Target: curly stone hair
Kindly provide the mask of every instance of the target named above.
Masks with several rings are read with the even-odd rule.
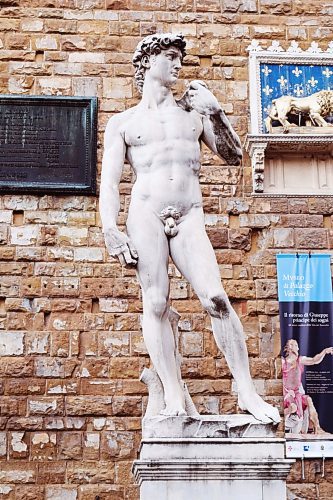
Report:
[[[138,90],[142,93],[146,69],[142,64],[142,57],[147,56],[156,55],[167,49],[171,46],[177,47],[181,52],[183,59],[187,53],[185,52],[186,43],[182,34],[162,33],[157,33],[152,35],[147,36],[138,44],[133,57],[132,62],[135,68],[135,76],[134,76]]]

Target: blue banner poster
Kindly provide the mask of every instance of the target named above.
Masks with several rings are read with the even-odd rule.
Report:
[[[286,437],[293,439],[333,439],[333,307],[332,286],[330,266],[330,255],[322,254],[279,254],[277,258],[278,286],[282,353],[282,364],[284,407]],[[310,446],[306,445],[304,448],[305,452]],[[322,455],[324,448],[324,444],[321,448]]]

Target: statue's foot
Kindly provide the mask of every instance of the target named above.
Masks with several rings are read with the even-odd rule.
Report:
[[[184,393],[182,389],[181,389],[178,394],[175,390],[169,398],[166,394],[164,398],[165,402],[165,407],[160,413],[161,415],[170,416],[186,416],[187,414],[185,408],[185,402]]]
[[[253,390],[242,391],[238,396],[238,404],[241,409],[248,412],[252,414],[255,418],[263,423],[279,423],[281,419],[279,413],[278,409],[271,405],[267,403]]]
[[[186,416],[187,414],[184,408],[182,407],[176,406],[175,404],[173,405],[166,405],[164,409],[162,410],[161,410],[160,414],[166,416]]]

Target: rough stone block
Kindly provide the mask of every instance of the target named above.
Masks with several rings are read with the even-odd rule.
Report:
[[[45,489],[45,500],[77,500],[78,498],[77,488],[76,487],[64,486],[47,486]]]
[[[239,219],[240,227],[247,227],[254,228],[256,229],[269,227],[271,223],[269,216],[262,214],[251,214],[247,215],[243,214],[240,214]]]
[[[75,248],[74,251],[74,259],[75,261],[90,262],[103,262],[104,258],[104,250],[100,248],[93,248],[89,247],[91,248]]]
[[[99,301],[99,308],[101,312],[108,312],[112,313],[114,312],[118,313],[123,312],[127,312],[128,310],[128,300],[124,299],[104,298],[100,298]]]
[[[7,437],[6,432],[0,432],[0,458],[2,458],[6,457],[7,453]]]
[[[35,360],[35,368],[36,376],[40,377],[59,378],[67,378],[72,376],[74,370],[78,363],[77,359],[71,359],[49,358],[41,357]]]
[[[56,433],[51,432],[50,434],[48,431],[49,441],[45,442],[45,446],[52,450],[51,454],[52,460],[48,458],[48,461],[40,460],[38,467],[38,482],[41,484],[61,484],[66,482],[66,464],[63,462],[55,461],[53,454],[53,447],[55,444],[57,438]],[[37,433],[32,435],[32,440],[35,436],[34,442],[35,440],[36,446],[40,443],[40,448],[43,449],[43,441],[46,441],[45,433],[38,433],[38,438],[35,437]]]
[[[24,351],[24,336],[25,336],[24,332],[6,331],[8,332],[0,332],[0,356],[15,356],[22,355]]]
[[[100,433],[96,432],[88,432],[84,434],[83,447],[83,455],[84,459],[91,460],[97,460],[99,459],[100,437]]]
[[[2,358],[0,365],[0,377],[31,377],[33,374],[34,365],[33,364],[33,359],[28,357],[22,358]]]
[[[299,214],[295,215],[291,214],[289,215],[281,215],[280,220],[280,224],[285,227],[304,228],[311,227],[318,228],[323,226],[323,215],[315,215]]]
[[[70,63],[98,63],[102,64],[105,63],[105,55],[101,52],[83,52],[79,51],[81,52],[71,52],[68,57],[69,64]],[[78,37],[74,39],[76,40],[81,44],[83,43],[82,39]],[[71,38],[72,44],[73,42],[74,38]]]
[[[76,459],[74,460],[82,459],[83,449],[83,439],[82,432],[70,431],[72,432],[63,432],[59,433],[58,440],[58,453],[59,458],[64,460],[69,459]]]
[[[133,83],[131,78],[103,78],[103,97],[111,99],[122,99],[131,98],[133,95]]]
[[[23,246],[28,245],[32,245],[36,244],[39,234],[40,229],[38,225],[28,225],[24,226],[11,226],[11,244],[16,245],[21,245]]]
[[[37,49],[38,50],[57,50],[59,47],[59,41],[57,37],[49,35],[44,35],[46,36],[37,37],[33,39],[33,48]]]
[[[183,356],[193,357],[202,356],[203,354],[203,337],[202,333],[198,332],[184,332],[181,336],[181,347]]]
[[[7,225],[0,225],[0,244],[3,245],[7,244],[8,242],[8,229]]]
[[[142,416],[142,401],[141,397],[130,396],[116,396],[112,398],[112,411],[113,415],[118,416],[138,416],[138,417]]]
[[[9,441],[8,445],[9,451],[9,457],[13,459],[22,458],[27,458],[29,454],[28,443],[29,443],[28,436],[25,435],[25,432],[11,432],[9,436]]]
[[[213,248],[224,248],[228,247],[228,229],[224,228],[216,228],[212,229],[210,227],[207,231],[208,236],[212,244]]]
[[[139,298],[139,284],[135,278],[124,278],[122,279],[114,279],[114,285],[113,294],[108,293],[104,293],[103,296],[109,297],[111,296],[119,298],[130,298],[128,297]],[[104,284],[106,280],[101,280]],[[104,286],[102,284],[101,288]]]
[[[136,444],[134,438],[134,433],[130,432],[104,432],[104,430],[101,434],[101,456],[102,460],[107,460],[116,458],[127,459],[134,458],[136,454]]]
[[[76,483],[80,484],[85,483],[97,484],[99,483],[104,484],[113,483],[115,478],[114,472],[114,468],[110,466],[110,462],[101,462],[95,465],[88,462],[83,462],[79,464],[75,463],[69,464],[67,473],[68,481],[71,483]]]
[[[79,278],[42,278],[42,295],[48,297],[67,296],[74,297],[79,295]]]
[[[292,248],[294,245],[294,231],[293,229],[285,228],[281,228],[279,229],[274,229],[273,234],[274,242],[274,246],[278,248]]]
[[[224,286],[229,298],[233,298],[238,299],[240,298],[245,299],[251,299],[255,298],[255,283],[250,280],[227,280],[224,282]]]
[[[11,330],[42,330],[44,327],[44,315],[41,313],[37,313],[11,312],[7,312],[7,328]]]
[[[268,298],[276,298],[277,296],[277,285],[276,280],[259,279],[255,281],[256,289],[256,295],[257,299]]]
[[[42,20],[37,19],[35,20],[26,20],[22,21],[21,26],[22,31],[35,32],[39,32],[43,30],[44,24]]]
[[[56,95],[63,94],[65,95],[69,93],[71,88],[71,79],[68,77],[54,76],[52,77],[39,77],[37,80],[37,88],[41,94],[45,94]]]
[[[16,485],[15,488],[15,500],[35,500],[38,498],[43,498],[44,496],[44,486],[40,485]]]
[[[26,413],[26,402],[25,398],[21,397],[0,396],[1,412],[1,416],[24,416]]]
[[[59,397],[42,397],[30,397],[28,405],[28,410],[30,415],[64,415],[64,403],[63,398]]]
[[[89,377],[106,378],[108,377],[108,358],[97,358],[93,359],[86,359],[82,362],[79,374],[79,376],[85,378]]]
[[[228,234],[229,244],[231,248],[236,248],[242,250],[249,251],[251,247],[251,229],[245,228],[241,228],[239,229],[230,229]]]
[[[11,224],[12,220],[12,211],[10,210],[0,210],[0,222],[2,223]]]
[[[37,467],[35,464],[21,463],[1,463],[0,474],[0,483],[13,483],[17,484],[32,483],[36,483],[37,471]]]
[[[295,229],[295,240],[297,248],[308,249],[320,249],[327,248],[328,242],[328,233],[326,229]]]
[[[88,298],[105,297],[111,297],[119,294],[117,293],[122,293],[120,283],[123,281],[119,279],[119,287],[118,285],[115,293],[114,290],[114,280],[111,278],[82,278],[81,283],[80,292],[82,297]],[[123,292],[128,288],[125,281]]]
[[[102,500],[123,500],[125,497],[125,489],[123,486],[107,484],[96,484],[92,485],[83,485],[79,487],[80,500],[90,500],[98,496]],[[139,498],[137,493],[136,495],[130,491],[128,498],[132,500],[137,500],[135,499]],[[121,484],[126,484],[122,482]]]
[[[83,314],[72,313],[52,312],[48,319],[48,324],[51,330],[63,331],[64,330],[79,330],[83,329],[84,321]]]
[[[110,378],[120,379],[125,378],[139,378],[140,370],[140,363],[138,358],[112,358],[110,361],[110,370],[109,374]]]
[[[98,332],[98,349],[99,355],[104,356],[129,356],[130,342],[130,337],[128,332],[123,332],[123,333],[103,331],[104,332]]]
[[[112,415],[112,409],[111,405],[112,401],[112,398],[107,396],[104,397],[100,396],[91,397],[87,398],[83,396],[79,396],[75,397],[69,395],[66,399],[66,411],[67,415],[98,415],[103,416]]]
[[[6,395],[19,395],[26,396],[30,394],[39,394],[43,395],[45,392],[46,381],[42,379],[31,378],[23,379],[13,378],[11,379],[7,379],[5,384],[6,390]]]

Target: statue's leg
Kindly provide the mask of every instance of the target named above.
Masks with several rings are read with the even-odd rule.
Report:
[[[185,406],[184,393],[180,383],[175,353],[175,340],[169,318],[169,297],[168,260],[169,254],[168,241],[164,231],[164,226],[160,219],[153,212],[141,205],[135,207],[131,204],[127,224],[128,233],[138,253],[137,273],[142,292],[143,308],[143,315],[142,326],[144,339],[147,349],[164,389],[165,408],[162,413],[168,415],[178,415],[185,414]]]
[[[242,325],[238,317],[230,304],[229,300],[221,284],[219,270],[214,251],[204,228],[204,217],[201,209],[194,208],[178,225],[179,231],[176,237],[170,240],[170,250],[174,263],[191,284],[196,292],[203,306],[210,315],[214,336],[218,346],[222,351],[237,385],[240,406],[251,413],[262,422],[279,421],[280,419],[277,409],[264,402],[256,392],[250,374],[248,356]]]

